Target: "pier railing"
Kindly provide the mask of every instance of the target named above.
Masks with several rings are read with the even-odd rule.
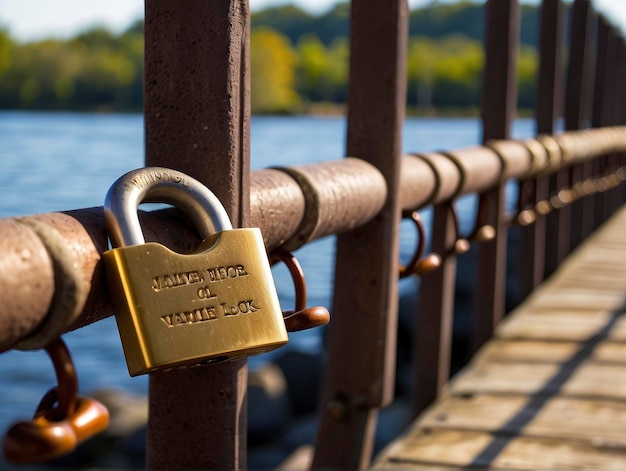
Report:
[[[399,266],[399,227],[402,214],[431,206],[434,210],[431,251],[439,255],[442,264],[422,276],[414,345],[414,414],[434,400],[449,378],[456,256],[468,242],[479,246],[473,319],[473,350],[487,340],[503,314],[507,230],[516,224],[521,230],[519,277],[524,296],[553,272],[568,253],[622,204],[626,174],[626,98],[621,86],[626,79],[626,48],[622,39],[604,18],[592,11],[589,0],[574,0],[566,80],[561,72],[563,6],[559,0],[542,1],[541,60],[536,114],[538,138],[511,141],[510,129],[516,105],[516,58],[520,20],[518,0],[490,0],[487,4],[486,64],[483,81],[483,144],[469,148],[407,155],[400,147],[405,108],[408,7],[405,0],[353,0],[351,7],[351,55],[346,159],[294,167],[249,171],[249,12],[246,0],[188,1],[146,0],[145,92],[146,164],[176,168],[201,180],[220,197],[235,226],[260,226],[268,250],[281,246],[293,250],[324,236],[338,233],[334,295],[314,467],[363,468],[370,463],[377,410],[389,404],[394,395]],[[0,305],[0,352],[34,336],[29,345],[41,346],[64,331],[73,330],[113,314],[99,256],[108,248],[102,208],[86,209],[0,220],[0,284],[4,293]],[[184,468],[243,468],[246,462],[246,360],[151,374],[147,461],[149,467]],[[145,237],[186,253],[199,243],[193,229],[173,210],[140,214]],[[476,231],[468,237],[459,234],[454,205],[460,195],[479,194]],[[519,184],[518,212],[507,214],[504,187],[510,180]],[[555,133],[555,122],[563,114],[566,131]]]

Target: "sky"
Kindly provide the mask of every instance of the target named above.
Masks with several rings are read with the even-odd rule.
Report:
[[[8,29],[12,37],[22,41],[29,41],[51,37],[67,38],[94,25],[106,26],[112,30],[118,32],[126,28],[135,20],[143,17],[144,0],[108,0],[104,1],[68,0],[0,0],[0,25]],[[272,5],[294,3],[313,13],[323,12],[332,6],[337,0],[250,0],[251,10],[257,10]],[[597,9],[605,13],[612,22],[626,32],[626,0],[592,0]],[[434,0],[408,0],[412,8],[432,2]],[[538,4],[539,0],[526,0],[526,3]],[[456,0],[438,0],[449,3]]]

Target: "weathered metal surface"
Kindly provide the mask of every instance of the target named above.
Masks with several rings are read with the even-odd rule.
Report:
[[[488,190],[498,185],[503,174],[503,162],[496,152],[488,147],[477,146],[454,151],[445,152],[445,155],[452,160],[459,170],[461,178],[461,183],[455,196],[462,194],[475,192],[481,190]]]
[[[409,155],[405,155],[401,160],[400,183],[401,190],[399,203],[401,208],[410,210],[419,208],[431,203],[437,195],[441,182],[436,169],[434,165],[417,156]]]
[[[614,59],[616,64],[615,75],[612,89],[614,104],[614,115],[612,124],[622,124],[626,123],[626,92],[623,85],[626,81],[626,44],[623,38],[618,31],[613,31],[613,35],[615,43]],[[609,191],[609,215],[617,211],[624,199],[623,192],[623,188],[617,187]],[[626,164],[626,153],[622,152],[609,157],[613,169]]]
[[[520,234],[520,248],[516,256],[519,269],[519,281],[518,286],[519,292],[518,301],[524,300],[543,280],[545,259],[546,227],[545,215],[541,213],[537,206],[541,201],[544,206],[549,196],[549,177],[544,176],[550,167],[550,154],[545,146],[537,139],[528,139],[523,142],[531,157],[531,162],[529,170],[522,178],[519,183],[518,200],[518,207],[521,217],[521,211],[529,211],[534,220],[533,224],[523,225],[519,228]],[[560,152],[557,157],[560,159]]]
[[[517,52],[519,45],[520,17],[520,7],[517,0],[489,0],[487,5],[485,51],[486,59],[482,89],[481,115],[483,126],[483,143],[496,139],[509,139],[512,123],[516,113],[517,101]],[[494,327],[504,315],[505,309],[506,250],[507,236],[505,217],[505,187],[501,184],[480,196],[489,209],[489,216],[486,222],[495,229],[495,237],[480,244],[478,250],[478,269],[474,304],[472,349],[476,349],[490,337]]]
[[[567,74],[564,121],[566,130],[576,130],[585,128],[588,120],[591,116],[593,92],[594,66],[595,60],[592,48],[593,21],[594,17],[590,0],[574,0],[572,11],[570,33],[568,70]]]
[[[11,348],[16,340],[24,337],[35,330],[45,316],[52,301],[55,287],[52,261],[44,245],[32,229],[13,220],[5,220],[2,227],[2,237],[0,237],[0,253],[4,254],[0,265],[3,291],[12,295],[2,298],[4,307],[2,321],[3,327],[0,331],[0,352]],[[32,285],[23,281],[31,279],[36,266],[37,283]]]
[[[595,68],[595,51],[592,46],[595,19],[590,0],[575,0],[572,9],[572,19],[569,61],[566,90],[565,113],[564,117],[566,130],[572,130],[583,129],[587,126],[592,114],[593,84]],[[571,214],[570,241],[570,249],[574,249],[590,231],[590,224],[593,219],[591,200],[588,198],[575,201],[569,210]],[[589,165],[580,164],[572,167],[570,173],[570,183],[572,187],[591,177],[591,169]]]
[[[305,197],[301,187],[294,179],[284,172],[274,169],[263,169],[251,173],[250,206],[250,227],[264,227],[262,232],[265,244],[269,249],[283,244],[296,233],[301,224],[306,208]]]
[[[305,215],[295,235],[283,243],[286,250],[294,250],[324,234],[334,234],[357,228],[363,220],[369,221],[380,212],[387,198],[387,184],[382,174],[372,165],[362,159],[347,158],[342,161],[331,161],[315,165],[309,165],[279,168],[298,182],[303,191],[305,199]]]
[[[387,187],[387,197],[384,207],[373,221],[359,228],[338,236],[333,308],[328,340],[328,362],[324,382],[313,468],[366,468],[371,458],[378,408],[390,404],[394,394],[397,316],[398,241],[400,212],[399,199],[399,178],[402,150],[402,128],[405,115],[407,42],[408,38],[408,5],[406,0],[356,0],[351,3],[351,32],[350,81],[348,95],[347,155],[359,157],[376,166],[384,176]]]
[[[544,278],[549,277],[556,269],[569,253],[570,242],[569,241],[570,233],[571,209],[568,205],[563,208],[556,208],[547,215],[546,226],[546,257],[544,271]],[[562,190],[568,189],[570,181],[568,167],[560,170],[548,177],[550,181],[549,190],[550,195],[555,196]]]
[[[609,49],[609,36],[611,27],[605,17],[600,17],[598,23],[598,28],[596,42],[596,64],[594,82],[594,87],[593,106],[591,118],[591,125],[595,128],[606,126],[611,124],[608,115],[611,97],[610,94],[611,78],[615,75],[611,73],[612,64],[610,60],[612,53]]]
[[[560,115],[561,104],[563,96],[563,66],[561,60],[563,45],[563,28],[564,6],[562,0],[543,0],[541,7],[541,21],[539,42],[541,46],[539,50],[539,71],[535,115],[537,134],[552,134],[555,128],[556,120]]]
[[[486,61],[482,89],[481,117],[483,124],[483,142],[493,139],[505,139],[509,138],[512,123],[516,113],[517,83],[517,62],[516,57],[519,40],[519,25],[520,17],[518,1],[514,0],[487,1],[485,23],[486,27],[485,40]]]
[[[211,188],[227,208],[237,208],[232,217],[235,226],[240,225],[249,205],[249,122],[250,118],[249,95],[249,6],[247,0],[219,0],[208,3],[201,0],[188,0],[183,4],[174,0],[146,2],[145,103],[146,164],[165,166],[187,172]]]
[[[530,154],[531,161],[528,170],[520,177],[523,179],[535,177],[547,171],[550,165],[550,156],[546,147],[538,139],[527,139],[521,142],[527,149]]]
[[[622,125],[626,123],[626,111],[624,108],[624,104],[626,101],[626,92],[622,86],[626,77],[626,64],[623,62],[626,57],[626,40],[616,32],[617,38],[617,60],[616,79],[617,87],[615,90],[615,102],[616,114],[614,123],[617,125]]]
[[[419,296],[419,307],[415,315],[415,328],[412,359],[414,388],[412,410],[413,416],[417,416],[436,398],[449,378],[452,340],[452,328],[454,305],[454,292],[456,269],[456,255],[453,250],[458,237],[455,217],[448,203],[442,203],[434,206],[431,250],[442,256],[442,266],[437,270],[422,277]]]
[[[541,10],[540,57],[536,112],[537,134],[553,134],[557,119],[560,115],[564,96],[564,76],[563,65],[561,59],[564,47],[563,35],[564,7],[562,0],[543,0]],[[530,228],[522,232],[521,251],[534,263],[540,263],[537,246],[531,237],[537,237],[545,239],[538,244],[546,248],[543,265],[536,270],[542,272],[542,279],[553,272],[558,262],[558,244],[557,237],[559,225],[559,211],[553,211],[545,217],[545,231],[540,233],[533,233]],[[549,179],[548,192],[553,194],[557,191],[556,186],[556,175]],[[524,279],[525,286],[534,286],[536,281]],[[535,268],[530,272],[535,273]],[[527,287],[524,292],[528,291]]]
[[[435,190],[432,196],[426,203],[440,203],[451,199],[460,192],[462,181],[460,169],[450,158],[440,153],[423,153],[421,154],[416,154],[416,157],[425,161],[431,168],[433,172],[435,185]],[[412,209],[410,208],[403,208],[404,209]]]
[[[594,81],[594,92],[591,125],[596,128],[609,125],[609,110],[611,107],[610,99],[611,88],[614,82],[614,74],[611,69],[613,66],[609,60],[612,54],[609,50],[610,45],[609,40],[610,26],[604,17],[600,17],[598,23],[598,28],[596,42],[596,65]],[[608,213],[606,208],[609,202],[608,194],[599,191],[594,197],[593,220],[593,229],[599,227],[605,219]],[[609,163],[607,158],[596,160],[593,164],[593,172],[597,175],[602,175],[605,171]]]
[[[503,168],[502,168],[500,180],[517,179],[528,174],[529,170],[533,167],[542,167],[543,162],[540,162],[542,156],[532,154],[527,143],[518,141],[491,140],[486,143],[487,147],[494,150],[498,156],[502,161]]]
[[[247,0],[189,0],[185,2],[174,0],[147,0],[145,7],[145,93],[144,108],[146,135],[146,163],[177,169],[189,174],[211,188],[225,208],[235,228],[249,225],[250,182],[249,153],[250,100],[249,65],[249,6]],[[191,469],[213,468],[246,469],[247,405],[246,400],[247,364],[245,359],[214,365],[150,374],[150,412],[148,424],[147,462],[148,468]]]

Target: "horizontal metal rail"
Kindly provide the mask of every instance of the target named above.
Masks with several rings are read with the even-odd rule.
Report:
[[[7,350],[36,331],[46,317],[55,295],[59,296],[59,284],[78,283],[83,294],[76,317],[67,330],[73,330],[113,314],[101,269],[100,256],[108,247],[102,208],[98,207],[0,220],[0,285],[7,294],[0,305],[0,351]],[[374,166],[355,158],[286,168],[270,168],[251,172],[251,225],[261,228],[268,250],[283,245],[293,250],[315,239],[360,227],[376,216],[385,202],[387,191],[384,179]],[[626,126],[568,132],[521,141],[492,141],[486,145],[446,152],[407,155],[402,159],[400,177],[400,202],[402,210],[413,210],[450,200],[467,193],[482,193],[507,180],[532,178],[550,174],[567,167],[626,150]],[[157,240],[176,251],[191,252],[199,241],[192,227],[173,210],[161,210],[139,214],[146,240]],[[59,270],[57,245],[72,262],[69,269]]]

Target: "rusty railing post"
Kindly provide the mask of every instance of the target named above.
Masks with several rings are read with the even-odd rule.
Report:
[[[614,51],[615,44],[609,41],[610,27],[605,17],[599,17],[596,47],[596,65],[594,85],[594,95],[592,115],[592,127],[596,128],[610,125],[609,111],[611,107],[610,101],[612,96],[615,75],[612,70],[614,66],[610,59]],[[604,222],[607,212],[606,208],[610,201],[605,192],[599,192],[594,196],[593,228],[597,228]],[[609,168],[610,156],[605,156],[594,161],[594,173],[598,178]]]
[[[520,18],[520,8],[518,0],[488,0],[487,7],[485,48],[486,60],[483,76],[481,115],[483,126],[483,142],[493,139],[508,139],[516,112],[517,100],[517,55],[519,44]],[[474,352],[491,336],[495,326],[502,318],[505,311],[507,230],[505,220],[505,185],[500,185],[479,196],[486,199],[491,213],[490,219],[495,230],[495,237],[491,240],[480,244],[478,248],[478,281],[476,291],[472,348]]]
[[[402,149],[402,128],[405,115],[407,42],[408,38],[408,6],[406,0],[353,0],[351,4],[351,45],[348,107],[347,155],[363,159],[374,165],[382,172],[388,187],[387,201],[379,215],[371,222],[362,227],[338,236],[333,307],[328,344],[328,360],[320,410],[320,421],[313,468],[366,468],[371,458],[378,409],[390,403],[394,394],[397,316],[398,248],[400,209],[398,195],[400,160]]]
[[[546,217],[546,246],[545,257],[544,278],[548,278],[557,268],[563,259],[569,254],[571,230],[571,206],[567,206],[551,211]],[[569,169],[565,168],[557,171],[549,177],[549,195],[555,195],[562,189],[566,188],[569,184]],[[563,85],[560,80],[558,85]]]
[[[247,0],[145,0],[145,96],[146,164],[176,168],[190,174],[210,187],[222,201],[235,227],[246,225],[249,211],[249,10]],[[223,364],[150,374],[150,412],[148,428],[147,463],[149,468],[192,469],[214,468],[225,469],[243,469],[246,465],[246,408],[247,360],[237,360]]]
[[[560,115],[560,106],[562,99],[562,67],[560,59],[562,50],[563,10],[562,0],[543,0],[541,8],[541,19],[539,49],[540,58],[535,115],[537,134],[553,134],[556,121]],[[518,260],[520,300],[526,298],[544,279],[546,239],[546,217],[538,215],[534,224],[520,228],[520,248]],[[519,183],[522,188],[519,195],[529,199],[523,203],[535,204],[549,198],[549,176],[539,176]]]
[[[430,250],[442,256],[442,265],[436,270],[421,277],[418,307],[415,325],[412,362],[413,366],[414,390],[412,408],[413,417],[417,417],[425,408],[435,400],[449,379],[450,370],[456,270],[457,266],[456,255],[453,250],[458,237],[456,217],[449,206],[453,202],[445,202],[433,206],[432,244]]]
[[[615,99],[615,115],[613,125],[621,125],[626,124],[626,92],[623,85],[626,80],[626,41],[616,32],[616,63],[617,67],[616,74],[616,86],[614,90],[616,94]],[[610,214],[616,212],[624,202],[625,194],[624,185],[622,184],[611,190],[611,197]],[[620,166],[626,165],[626,152],[620,152],[613,156],[612,169],[614,171]]]
[[[565,116],[565,130],[577,130],[586,128],[592,113],[593,97],[593,75],[595,59],[592,46],[595,15],[592,9],[591,0],[575,0],[572,9],[572,21],[568,71],[566,89]],[[571,208],[563,208],[571,213],[570,237],[570,251],[577,247],[580,243],[592,230],[593,211],[592,200],[588,198],[580,198],[572,203]],[[582,164],[576,164],[569,168],[570,188],[593,175],[593,162],[587,162]]]

